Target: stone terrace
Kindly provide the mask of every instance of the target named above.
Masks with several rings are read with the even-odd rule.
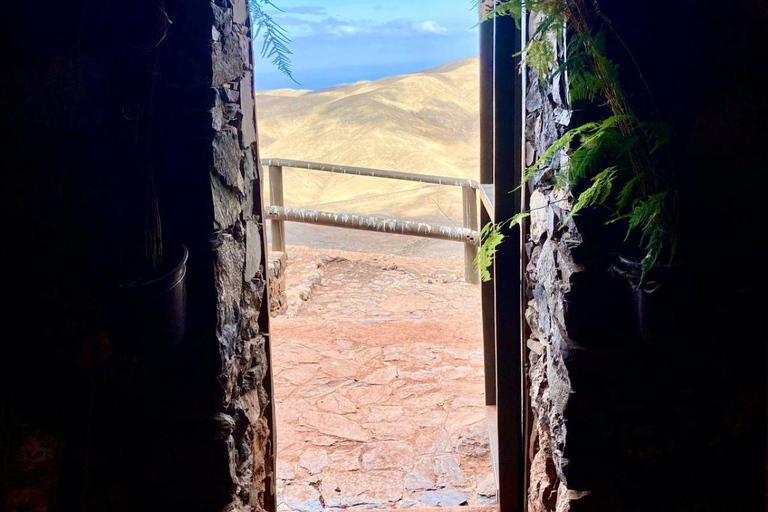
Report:
[[[325,510],[428,507],[493,506],[496,499],[485,419],[479,288],[463,283],[461,261],[421,259],[359,253],[317,252],[301,247],[289,247],[287,276],[288,313],[272,320],[277,418],[279,510],[309,512]]]

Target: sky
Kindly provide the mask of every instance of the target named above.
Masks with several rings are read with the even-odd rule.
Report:
[[[282,88],[319,89],[360,80],[373,80],[384,77],[421,71],[456,59],[478,55],[477,15],[471,0],[272,0],[283,12],[267,7],[267,11],[286,31],[291,40],[293,74],[299,86],[283,75],[266,58],[256,58],[256,87],[260,90]],[[261,36],[253,43],[258,54],[261,47]]]

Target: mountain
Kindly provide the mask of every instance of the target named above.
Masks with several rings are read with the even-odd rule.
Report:
[[[425,71],[371,81],[363,81],[315,91],[284,89],[259,92],[257,97],[261,158],[285,158],[456,177],[477,178],[479,159],[479,65],[477,57],[456,61]],[[456,187],[440,187],[385,179],[340,175],[314,171],[287,169],[284,176],[285,204],[338,212],[360,213],[415,218],[452,225],[461,224],[461,191]]]

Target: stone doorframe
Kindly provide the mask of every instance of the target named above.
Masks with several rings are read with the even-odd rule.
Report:
[[[211,78],[208,84],[200,83],[200,92],[207,96],[211,139],[207,192],[211,202],[213,232],[206,241],[212,256],[212,284],[215,288],[216,304],[215,336],[218,342],[219,369],[217,378],[221,393],[216,419],[218,434],[227,461],[230,503],[223,509],[229,511],[276,510],[275,459],[276,454],[275,429],[269,330],[268,257],[264,226],[261,167],[259,163],[253,72],[254,68],[248,0],[211,0],[201,8],[186,0],[173,0],[181,16],[194,17],[193,10],[207,9],[208,25],[194,20],[187,28],[196,32],[194,37],[208,41],[210,59],[204,72]]]

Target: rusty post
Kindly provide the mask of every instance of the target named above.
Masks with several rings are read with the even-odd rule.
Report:
[[[268,169],[270,186],[270,202],[271,206],[284,206],[283,183],[283,170],[282,166],[269,165]],[[271,219],[272,251],[285,252],[285,233],[284,220]]]
[[[478,232],[478,222],[477,189],[470,187],[462,187],[463,203],[463,225],[465,229]],[[475,264],[475,260],[478,253],[478,246],[474,244],[464,243],[464,250],[465,282],[473,284],[479,283],[479,274]]]

